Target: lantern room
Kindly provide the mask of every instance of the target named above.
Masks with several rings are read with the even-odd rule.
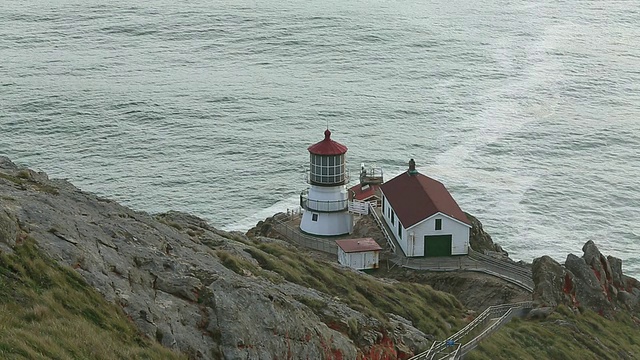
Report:
[[[310,168],[308,182],[313,185],[324,186],[330,186],[343,185],[347,180],[345,155],[347,147],[331,139],[331,132],[327,129],[324,134],[325,139],[309,147],[308,150],[310,154]]]

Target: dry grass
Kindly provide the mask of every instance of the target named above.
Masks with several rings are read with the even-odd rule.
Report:
[[[259,263],[262,268],[278,274],[288,281],[323,292],[331,296],[339,298],[353,308],[384,323],[388,322],[387,313],[393,313],[411,320],[416,327],[426,333],[441,337],[445,337],[455,329],[463,325],[461,320],[462,306],[454,296],[433,289],[427,285],[400,282],[389,284],[366,275],[338,267],[326,262],[315,260],[303,253],[297,252],[274,243],[256,243],[254,247],[244,249]],[[315,303],[309,305],[312,309],[321,306]]]
[[[560,308],[545,320],[524,320],[516,319],[482,342],[478,348],[467,355],[464,359],[492,359],[621,359],[640,359],[640,327],[628,313],[622,312],[617,315],[616,319],[610,320],[590,311],[576,315],[564,307]]]
[[[41,183],[34,181],[28,171],[22,170],[18,172],[17,176],[15,176],[0,172],[0,178],[7,180],[23,187],[29,185],[34,189],[38,191],[45,192],[54,195],[59,195],[59,190],[53,186],[46,184]]]
[[[120,309],[106,302],[101,295],[87,285],[73,270],[60,267],[39,253],[31,239],[24,244],[17,247],[14,255],[0,254],[0,358],[5,359],[175,359],[184,358],[141,336]]]

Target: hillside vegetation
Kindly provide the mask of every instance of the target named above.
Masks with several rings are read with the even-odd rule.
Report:
[[[59,266],[38,251],[33,240],[29,239],[21,245],[16,246],[14,254],[0,253],[0,358],[5,359],[176,359],[185,358],[140,335],[138,331],[119,308],[106,302],[99,293],[85,283],[83,279],[71,269]]]
[[[315,289],[347,304],[352,308],[384,323],[388,323],[388,314],[392,313],[410,319],[415,327],[425,333],[438,337],[446,336],[456,329],[464,325],[461,316],[464,307],[453,295],[435,290],[429,285],[388,280],[384,281],[371,276],[323,261],[315,260],[306,253],[294,248],[275,243],[248,242],[244,251],[257,261],[257,266],[237,256],[219,251],[218,255],[224,265],[239,273],[251,272],[267,278],[274,282],[289,281],[305,287]],[[298,297],[299,301],[312,308],[322,317],[326,303],[322,300]],[[358,324],[351,324],[353,328],[340,330],[351,334],[353,340],[357,342]]]
[[[0,156],[0,359],[359,359],[404,359],[429,347],[432,341],[444,339],[471,320],[471,314],[456,297],[423,283],[430,279],[398,270],[396,280],[383,279],[351,270],[279,240],[216,230],[203,220],[177,211],[154,216],[129,209],[112,201],[81,191],[65,181],[49,180],[45,174],[23,169]],[[609,320],[586,308],[574,309],[561,305],[545,320],[515,320],[482,342],[467,359],[640,359],[640,336],[635,299],[640,287],[616,287],[620,302],[612,302]],[[549,309],[566,297],[572,303],[589,304],[589,292],[582,293],[581,276],[572,276],[557,266],[538,271],[550,285]],[[585,259],[596,259],[606,272],[586,270],[579,273],[591,274],[598,295],[610,279],[614,286],[633,282],[621,275],[621,263],[611,258],[611,266],[589,246]],[[482,290],[485,298],[500,299],[509,293],[473,279],[462,282],[461,299]],[[455,278],[445,279],[451,289],[459,285]],[[562,291],[567,278],[573,280],[571,290]],[[480,284],[475,287],[466,287],[471,280]],[[379,270],[377,275],[392,274]]]
[[[527,320],[515,319],[497,332],[481,342],[478,348],[468,354],[464,359],[477,360],[516,359],[579,359],[583,360],[594,359],[640,359],[640,331],[639,320],[625,312],[617,313],[614,319],[610,320],[592,311],[576,314],[561,304],[553,314],[542,320]]]

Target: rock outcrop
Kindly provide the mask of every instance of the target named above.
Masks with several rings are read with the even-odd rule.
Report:
[[[567,257],[564,266],[547,256],[535,259],[533,263],[533,275],[535,286],[533,297],[541,306],[555,307],[561,304],[580,310],[589,309],[605,316],[610,317],[617,311],[622,309],[634,312],[640,311],[640,284],[637,280],[622,274],[622,260],[611,256],[605,257],[592,241],[587,241],[582,249],[584,254],[581,258],[570,253]]]
[[[465,213],[465,214],[471,223],[472,227],[470,231],[470,247],[474,250],[481,253],[490,252],[504,257],[508,257],[508,253],[498,244],[494,243],[490,235],[484,231],[482,223],[478,219],[472,215]]]
[[[249,237],[265,237],[277,239],[281,239],[281,235],[273,228],[276,223],[280,221],[284,221],[288,218],[287,214],[283,213],[278,213],[264,220],[259,221],[255,226],[247,231],[246,235]]]
[[[225,260],[234,259],[258,266],[246,250],[253,246],[244,234],[217,230],[195,216],[175,212],[154,216],[126,208],[112,201],[81,191],[64,180],[49,180],[46,175],[19,168],[6,158],[0,157],[0,251],[9,251],[27,238],[34,238],[40,250],[61,264],[71,266],[92,286],[104,295],[107,300],[119,305],[143,333],[166,346],[188,354],[190,358],[213,359],[356,359],[377,346],[388,348],[399,357],[428,346],[428,337],[399,316],[389,315],[389,321],[384,323],[318,291],[282,280],[273,281],[245,270],[238,273]],[[357,324],[359,329],[357,343],[346,334],[326,324],[326,317]],[[314,299],[325,305],[319,310],[308,306]]]

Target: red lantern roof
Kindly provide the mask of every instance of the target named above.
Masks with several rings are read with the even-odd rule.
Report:
[[[325,139],[315,144],[310,146],[308,149],[309,152],[316,155],[338,155],[343,154],[347,152],[347,147],[337,142],[330,139],[331,132],[327,129],[324,133]]]

